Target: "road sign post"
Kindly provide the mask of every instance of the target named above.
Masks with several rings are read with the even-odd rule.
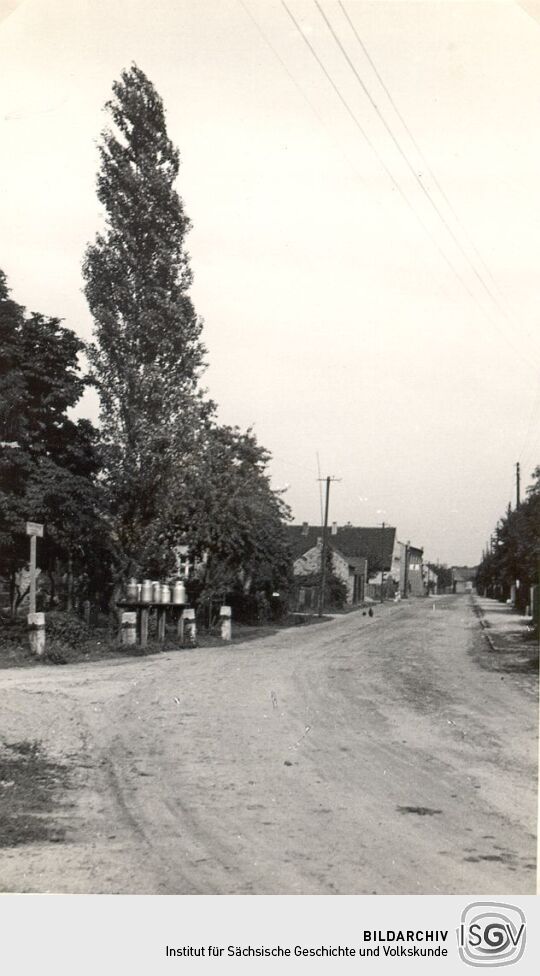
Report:
[[[26,532],[30,537],[30,563],[29,612],[27,620],[28,624],[30,645],[33,652],[36,656],[43,656],[45,648],[45,613],[36,613],[36,567],[37,537],[43,538],[44,528],[43,524],[31,522],[26,522]]]

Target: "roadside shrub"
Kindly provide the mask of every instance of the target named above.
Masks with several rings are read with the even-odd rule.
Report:
[[[89,637],[88,630],[84,622],[78,617],[75,614],[61,611],[52,611],[46,614],[46,636],[48,641],[58,642],[58,644],[74,647],[78,646],[85,642]]]
[[[338,609],[342,609],[346,602],[347,594],[347,589],[346,584],[332,573],[327,576],[325,598],[325,608]]]
[[[18,641],[25,639],[27,632],[27,626],[26,619],[19,617],[14,619],[2,616],[0,619],[0,640],[9,641]]]
[[[272,595],[269,600],[270,606],[270,620],[273,622],[282,622],[288,617],[289,611],[289,605],[288,596],[281,594],[277,595]]]
[[[268,600],[264,592],[246,593],[239,591],[234,591],[228,598],[232,610],[233,620],[247,625],[256,626],[267,621],[269,616],[270,608]]]

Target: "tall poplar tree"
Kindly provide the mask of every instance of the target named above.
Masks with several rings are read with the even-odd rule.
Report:
[[[198,387],[205,351],[200,339],[202,326],[188,293],[192,278],[184,240],[191,225],[174,185],[179,171],[179,153],[168,137],[162,100],[142,70],[133,64],[113,86],[113,97],[106,105],[111,125],[103,131],[99,150],[101,163],[97,179],[97,194],[105,212],[105,227],[86,252],[83,268],[86,296],[95,324],[95,343],[88,352],[100,398],[105,482],[110,499],[111,525],[120,577],[142,568],[149,536],[170,489],[172,472],[196,452],[202,419],[210,414],[214,405],[204,401]]]

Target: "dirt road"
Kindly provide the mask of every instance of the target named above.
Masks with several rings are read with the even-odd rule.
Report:
[[[538,705],[536,677],[512,667],[498,671],[467,597],[441,597],[377,609],[373,620],[357,612],[316,626],[288,630],[250,644],[176,652],[125,662],[1,672],[1,735],[5,740],[40,739],[51,757],[70,765],[72,788],[56,819],[67,830],[64,844],[33,844],[0,851],[0,890],[27,891],[211,894],[534,893],[536,878],[536,790]]]

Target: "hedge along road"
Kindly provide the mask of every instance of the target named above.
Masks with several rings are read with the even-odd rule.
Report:
[[[239,894],[322,893],[534,893],[538,706],[535,674],[496,669],[468,597],[442,597],[376,608],[373,620],[357,612],[316,626],[287,630],[249,644],[175,652],[130,661],[4,672],[0,676],[2,703],[1,735],[4,740],[40,739],[50,756],[71,768],[70,804],[59,804],[55,820],[66,829],[64,843],[30,844],[2,851],[0,889],[12,891]]]

